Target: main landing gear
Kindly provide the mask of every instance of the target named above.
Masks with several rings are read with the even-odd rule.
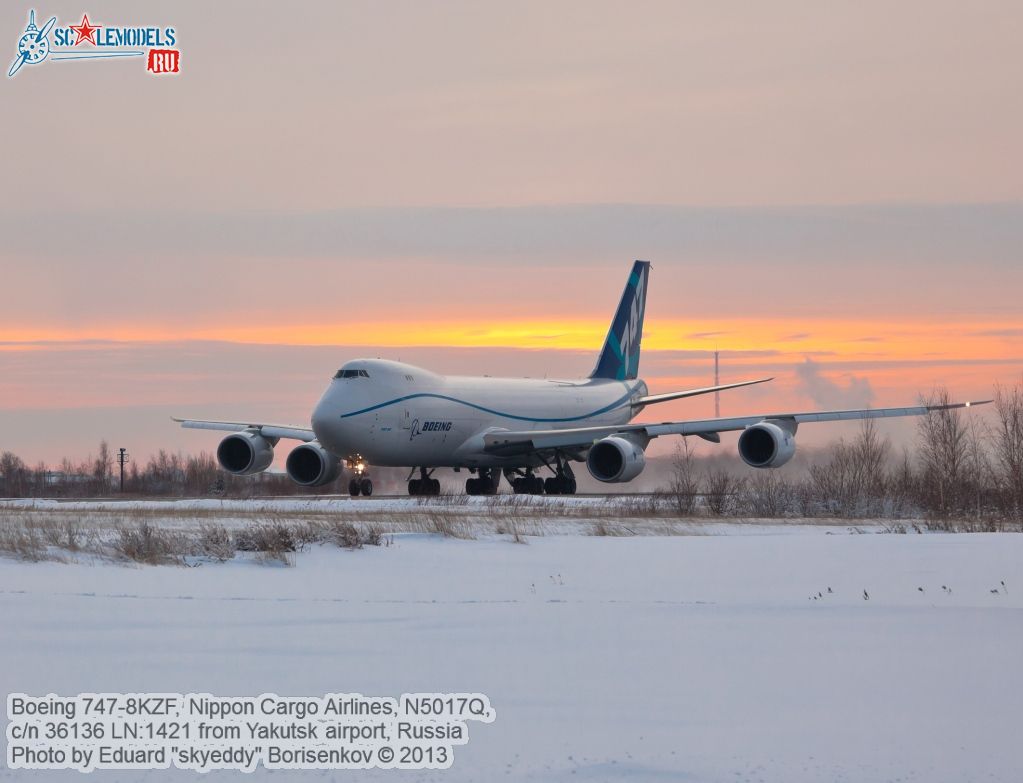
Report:
[[[544,493],[544,483],[543,479],[533,473],[532,470],[527,470],[524,474],[510,479],[510,483],[515,494],[526,494],[539,495]]]
[[[432,471],[428,472],[426,468],[419,468],[420,476],[419,480],[410,478],[415,473],[415,468],[410,475],[408,483],[408,494],[411,496],[438,496],[440,493],[440,484],[439,480],[430,478]]]
[[[501,475],[499,471],[488,468],[480,468],[478,471],[478,477],[467,479],[465,487],[467,495],[493,495],[497,493]]]
[[[368,467],[359,454],[355,456],[344,460],[345,466],[348,469],[354,471],[355,475],[351,478],[348,488],[351,497],[356,497],[361,495],[368,497],[372,495],[373,491],[373,485],[368,473]]]
[[[571,468],[568,462],[561,462],[560,459],[554,477],[547,478],[544,482],[544,490],[547,495],[572,495],[576,494],[577,488],[577,483]]]
[[[551,468],[556,475],[545,480],[535,475],[531,469],[511,471],[505,472],[515,494],[550,495],[571,495],[576,493],[577,486],[575,477],[568,462],[563,460],[559,457],[555,467]]]

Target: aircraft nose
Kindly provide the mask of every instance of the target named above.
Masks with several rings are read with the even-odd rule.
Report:
[[[335,418],[334,411],[334,405],[331,404],[326,395],[324,395],[312,411],[311,422],[312,428],[318,439],[323,442],[328,429],[329,423]]]

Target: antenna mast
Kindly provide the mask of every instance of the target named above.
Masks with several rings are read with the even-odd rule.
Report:
[[[714,386],[720,386],[719,365],[719,351],[714,351]],[[715,418],[720,418],[720,391],[715,391]]]

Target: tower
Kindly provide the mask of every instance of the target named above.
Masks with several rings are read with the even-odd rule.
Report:
[[[719,351],[714,351],[714,386],[720,386],[719,367]],[[715,391],[715,418],[720,418],[720,391]]]

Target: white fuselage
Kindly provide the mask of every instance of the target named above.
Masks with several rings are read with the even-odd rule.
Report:
[[[536,466],[541,463],[537,456],[505,458],[483,452],[483,434],[499,430],[544,430],[628,423],[637,411],[632,401],[647,394],[647,385],[641,380],[618,381],[601,379],[561,380],[444,376],[410,365],[384,360],[368,359],[349,362],[338,372],[313,412],[312,427],[319,443],[345,460],[358,456],[377,466],[432,467]]]

